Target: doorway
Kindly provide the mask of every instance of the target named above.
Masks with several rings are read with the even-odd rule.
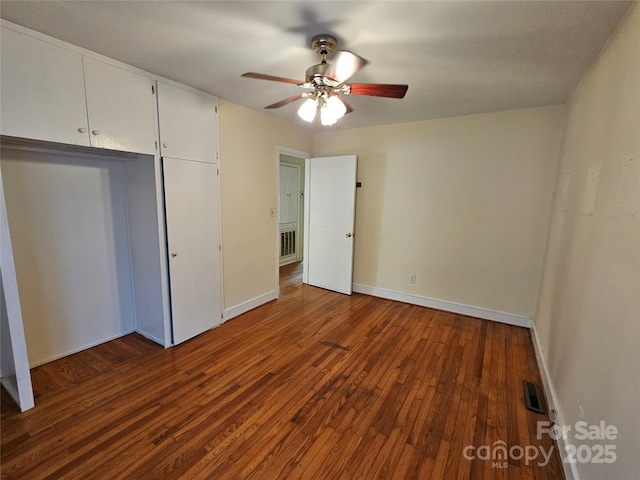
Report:
[[[278,295],[282,286],[280,277],[282,271],[285,283],[296,282],[302,284],[301,275],[291,275],[287,272],[301,270],[304,259],[304,199],[305,177],[305,159],[311,157],[310,153],[279,146],[277,150],[276,164],[277,180],[276,202],[277,206],[276,248],[275,277],[275,283]]]
[[[297,163],[297,158],[281,155],[279,171],[280,176],[279,199],[279,242],[280,246],[279,259],[280,266],[302,261],[303,257],[303,245],[301,241],[304,222],[303,190],[304,186],[304,166]]]
[[[276,176],[277,184],[278,225],[276,243],[276,299],[280,293],[280,267],[295,263],[302,266],[302,283],[308,284],[350,295],[352,291],[353,261],[357,157],[353,155],[315,158],[301,152],[292,152],[278,147]],[[312,249],[309,241],[313,237]],[[294,196],[298,193],[297,202]]]

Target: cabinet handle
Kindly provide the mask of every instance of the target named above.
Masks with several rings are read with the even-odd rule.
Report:
[[[352,237],[352,233],[348,232],[347,234],[346,232],[346,237],[349,238],[351,238]]]
[[[163,148],[168,148],[168,144],[166,143],[164,143],[162,144]]]
[[[171,255],[171,257],[176,257],[178,254],[176,252],[172,252]]]
[[[98,130],[92,130],[91,134],[92,133],[94,135],[99,135],[100,133],[100,131]]]
[[[87,129],[85,128],[81,128],[83,127],[77,129],[79,133],[86,133],[87,131]]]

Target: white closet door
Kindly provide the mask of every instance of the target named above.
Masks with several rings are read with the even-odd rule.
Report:
[[[169,260],[172,320],[174,344],[180,343],[216,326],[221,323],[221,287],[219,237],[219,207],[217,165],[213,164],[163,157],[163,167]]]
[[[284,224],[297,223],[299,215],[298,213],[299,199],[299,167],[296,165],[280,164],[279,170],[280,172],[280,224]]]
[[[1,27],[0,108],[1,133],[4,135],[87,146],[89,145],[82,61],[81,55],[44,42],[5,27]]]
[[[217,100],[213,97],[200,94],[162,82],[158,82],[158,103],[161,146],[161,156],[216,163],[217,141],[218,129],[216,116]]]
[[[149,78],[87,57],[83,58],[86,92],[86,98],[89,121],[91,146],[116,150],[150,154],[155,154],[155,98],[152,91],[153,81]]]

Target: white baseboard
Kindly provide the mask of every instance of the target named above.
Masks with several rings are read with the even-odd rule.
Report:
[[[475,307],[452,302],[434,299],[365,285],[353,284],[353,291],[356,292],[402,302],[436,309],[479,318],[485,319],[516,326],[530,328],[532,323],[531,317],[503,312],[495,311],[479,307]]]
[[[246,301],[240,304],[233,307],[227,308],[223,313],[223,322],[233,318],[249,311],[262,305],[278,298],[276,290],[273,290],[262,295]]]
[[[534,348],[537,362],[542,379],[543,386],[546,397],[548,410],[555,409],[557,423],[560,425],[566,425],[562,411],[557,401],[557,397],[550,375],[543,349],[542,349],[535,322],[533,320],[531,330]],[[581,476],[577,464],[562,462],[562,464],[566,480],[581,480]],[[567,441],[561,435],[557,442],[561,459],[563,458],[566,451]]]

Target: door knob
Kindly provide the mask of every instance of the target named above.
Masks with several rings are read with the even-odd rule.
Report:
[[[78,128],[78,132],[81,133],[86,133],[87,129],[86,131],[86,128]]]
[[[172,252],[171,255],[171,257],[176,257],[178,254],[176,252]]]
[[[346,233],[346,237],[348,238],[352,237],[352,233],[350,232],[348,233]]]

